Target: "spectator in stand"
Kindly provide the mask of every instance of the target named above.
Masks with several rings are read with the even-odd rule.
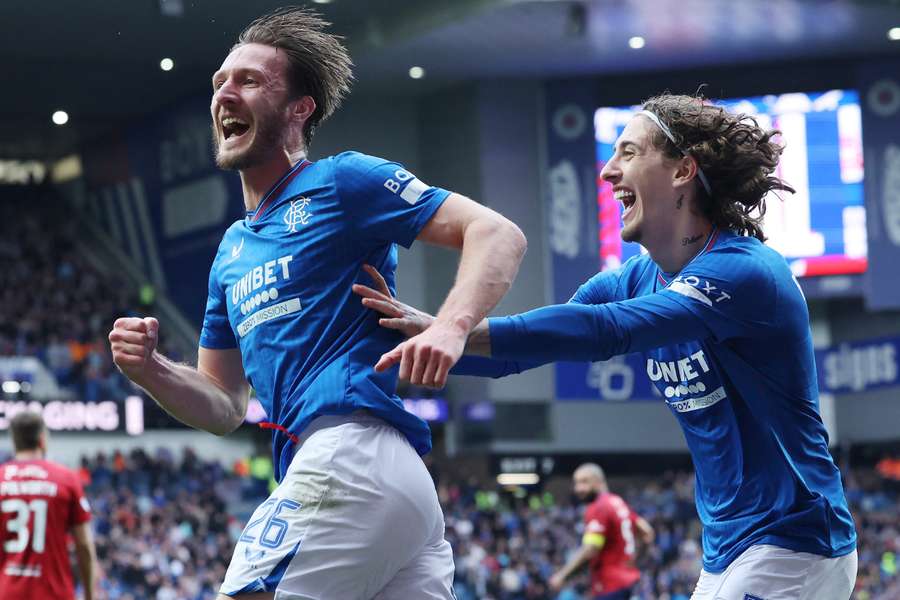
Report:
[[[0,201],[0,278],[0,356],[35,356],[44,362],[62,388],[87,401],[120,400],[133,391],[132,387],[113,365],[106,340],[106,324],[120,314],[137,315],[145,309],[133,292],[122,285],[121,279],[105,275],[81,255],[76,242],[84,234],[70,218],[58,210],[61,201],[51,190],[43,188],[4,189]]]
[[[150,455],[140,450],[122,454],[121,460],[100,453],[82,460],[81,478],[90,482],[86,490],[94,507],[94,521],[102,583],[97,600],[211,600],[224,572],[224,563],[250,512],[261,498],[251,496],[254,486],[246,469],[243,476],[226,471],[219,463],[204,461],[188,450],[178,461],[167,448]],[[583,512],[577,504],[558,502],[548,494],[521,497],[480,485],[475,478],[454,473],[445,465],[438,490],[447,523],[447,539],[453,545],[456,569],[454,588],[459,600],[589,600],[589,581],[585,574],[571,578],[568,587],[555,597],[548,589],[549,578],[565,563],[565,549],[577,547]],[[628,505],[644,516],[657,532],[653,544],[637,556],[636,564],[643,574],[631,597],[642,600],[688,600],[700,570],[700,525],[693,507],[693,474],[666,472],[653,477],[611,481]],[[900,578],[897,574],[896,554],[900,548],[900,485],[870,469],[844,467],[847,493],[860,536],[860,565],[854,600],[894,600],[900,596]],[[226,514],[225,506],[238,508]]]

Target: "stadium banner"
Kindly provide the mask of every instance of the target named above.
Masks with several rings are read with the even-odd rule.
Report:
[[[898,357],[900,357],[900,337],[874,339],[851,343],[844,343],[816,352],[816,360],[819,390],[823,393],[843,394],[865,392],[876,389],[900,385],[900,368],[898,368]]]
[[[546,237],[551,254],[551,301],[555,303],[566,302],[585,279],[585,273],[594,274],[598,269],[596,160],[593,153],[594,132],[592,119],[595,91],[591,83],[577,80],[550,84],[545,87],[546,157],[545,215]]]
[[[864,153],[866,165],[865,198],[869,261],[864,287],[867,307],[872,310],[900,309],[900,278],[896,267],[900,262],[900,132],[900,60],[871,61],[862,67],[860,81],[864,142]]]
[[[204,95],[186,101],[135,124],[120,134],[83,149],[82,154],[87,195],[83,211],[103,229],[158,290],[165,292],[187,318],[199,328],[202,319],[207,293],[207,274],[225,229],[245,213],[238,174],[220,171],[214,162],[208,97]]]
[[[51,431],[82,432],[102,433],[109,432],[125,432],[131,435],[139,435],[144,432],[144,419],[143,400],[138,396],[131,396],[120,402],[113,401],[87,402],[72,400],[55,400],[44,403],[36,400],[0,400],[0,431],[6,431],[9,427],[10,421],[15,415],[25,411],[35,412],[41,414],[47,427]]]
[[[579,285],[585,281],[585,273],[595,273],[598,269],[598,242],[597,169],[594,148],[593,112],[595,108],[596,85],[586,80],[554,81],[545,86],[545,190],[545,236],[550,253],[550,265],[548,297],[551,303],[563,303],[569,300]],[[596,398],[600,392],[592,389],[588,383],[590,366],[582,363],[567,363],[556,366],[556,395],[560,398]]]
[[[610,360],[591,363],[557,363],[557,397],[562,400],[573,400],[594,399],[607,401],[656,400],[663,397],[647,376],[645,359],[638,353],[614,357]]]

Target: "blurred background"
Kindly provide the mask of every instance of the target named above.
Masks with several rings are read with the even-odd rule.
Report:
[[[788,147],[778,171],[799,193],[770,201],[765,228],[772,244],[787,257],[809,301],[823,414],[860,534],[857,600],[900,599],[896,559],[900,538],[900,52],[900,2],[893,0],[321,0],[309,3],[331,20],[352,51],[357,81],[345,106],[319,129],[311,146],[312,159],[350,148],[398,161],[428,183],[458,191],[505,214],[524,229],[530,245],[517,281],[494,314],[507,314],[568,299],[581,281],[641,250],[618,239],[619,205],[597,177],[618,133],[640,101],[662,91],[703,94],[782,130]],[[212,599],[243,523],[271,486],[270,436],[253,425],[265,418],[256,403],[239,431],[223,439],[182,427],[124,379],[112,365],[106,336],[117,315],[152,315],[161,319],[161,350],[176,360],[194,361],[210,263],[225,227],[244,214],[238,176],[214,167],[209,130],[209,79],[246,23],[280,3],[227,0],[38,1],[0,4],[0,21],[11,34],[0,37],[7,86],[0,101],[0,430],[21,409],[41,410],[51,431],[50,458],[79,469],[93,505],[101,568],[102,599]],[[644,574],[634,598],[687,600],[700,569],[699,524],[693,502],[693,472],[682,434],[635,356],[598,363],[548,366],[500,381],[454,377],[444,391],[401,388],[407,408],[430,422],[436,445],[428,461],[441,498],[456,559],[456,591],[460,600],[554,598],[545,582],[580,542],[581,512],[569,489],[572,470],[587,459],[603,465],[615,490],[655,527],[658,538],[638,556]],[[399,298],[434,312],[452,284],[457,256],[439,249],[415,246],[400,253]],[[587,598],[584,574],[557,597],[566,600]],[[0,460],[12,454],[8,435],[0,439]]]

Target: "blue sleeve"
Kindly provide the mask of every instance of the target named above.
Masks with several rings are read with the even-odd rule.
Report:
[[[598,305],[567,304],[545,307],[515,316],[488,319],[493,358],[509,360],[566,361],[597,361],[632,352],[643,351],[682,342],[712,338],[720,342],[733,338],[771,335],[775,321],[774,280],[764,266],[740,261],[729,262],[727,269],[706,265],[702,264],[688,269],[661,291],[632,299]]]
[[[199,346],[210,349],[228,349],[237,347],[235,336],[228,319],[227,308],[227,302],[224,291],[218,281],[217,274],[217,260],[214,261],[210,271],[208,286],[208,297],[200,337]]]
[[[497,360],[485,357],[463,356],[449,373],[456,375],[467,375],[496,378],[504,377],[508,375],[515,374],[553,362],[554,359],[513,361],[507,360]],[[570,304],[601,304],[614,301],[619,293],[620,288],[619,283],[625,267],[621,267],[617,269],[598,273],[580,286],[569,301]]]
[[[498,360],[491,358],[478,356],[464,355],[451,370],[449,374],[458,375],[464,375],[495,378],[499,378],[518,373],[534,368],[551,361],[538,362],[528,361],[516,361]]]
[[[358,237],[381,243],[398,243],[408,248],[451,192],[427,185],[397,163],[354,152],[347,152],[334,157],[335,165],[334,175],[336,188],[341,199],[346,205],[352,228]]]
[[[533,361],[522,361],[496,360],[492,358],[471,356],[463,356],[449,373],[456,375],[466,375],[497,378],[519,373],[552,362],[553,359]],[[615,270],[598,273],[578,288],[568,303],[583,304],[601,304],[615,300],[622,269]]]
[[[580,286],[569,301],[570,303],[587,304],[601,304],[614,301],[620,299],[619,284],[624,268],[623,266],[616,269],[601,272],[596,274]]]

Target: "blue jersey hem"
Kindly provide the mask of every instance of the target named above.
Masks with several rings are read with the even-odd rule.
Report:
[[[835,558],[847,555],[856,549],[856,539],[836,549],[827,550],[817,545],[809,544],[799,540],[771,535],[767,535],[744,544],[737,545],[723,557],[715,561],[708,561],[704,557],[703,562],[703,569],[709,573],[716,574],[725,571],[731,563],[743,553],[753,546],[762,545],[771,545],[797,552],[803,552],[831,558]]]

